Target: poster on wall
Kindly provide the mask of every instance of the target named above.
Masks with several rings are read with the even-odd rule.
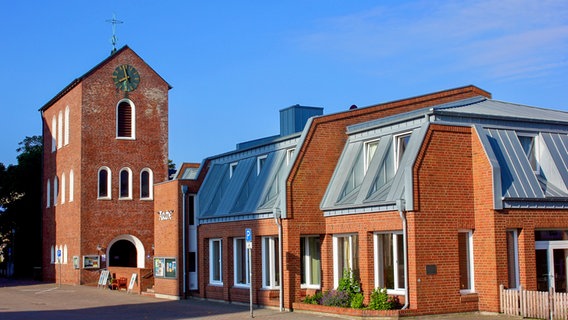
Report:
[[[175,278],[176,276],[177,267],[176,260],[175,258],[166,258],[165,261],[166,268],[165,273],[165,277],[168,278]]]
[[[85,255],[87,256],[83,256],[83,268],[88,269],[92,269],[99,268],[100,264],[100,257],[97,255]]]
[[[79,266],[80,262],[79,256],[73,256],[73,268],[75,269],[79,269],[80,265]]]
[[[154,276],[157,277],[164,277],[164,258],[154,258]]]

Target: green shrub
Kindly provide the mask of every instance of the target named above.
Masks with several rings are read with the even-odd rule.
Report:
[[[355,293],[351,298],[351,300],[350,307],[354,309],[361,309],[365,306],[363,305],[364,295],[361,293]]]
[[[362,292],[361,291],[360,284],[356,278],[351,270],[346,269],[343,271],[343,275],[338,284],[337,291],[340,291],[345,292],[349,294],[349,296],[353,296],[354,294]]]
[[[389,310],[393,308],[393,302],[392,300],[387,293],[387,289],[385,288],[376,288],[371,294],[368,308],[372,310]]]
[[[320,304],[323,294],[320,292],[318,292],[313,295],[307,295],[302,301],[303,303],[310,304]]]

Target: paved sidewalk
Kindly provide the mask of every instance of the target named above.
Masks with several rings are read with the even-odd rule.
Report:
[[[250,318],[250,310],[248,305],[234,304],[193,299],[172,301],[134,294],[129,294],[124,291],[114,291],[84,286],[74,286],[50,284],[27,281],[17,281],[0,279],[0,319],[4,320],[21,319],[40,319],[51,320],[60,319],[103,320],[107,319],[134,320],[152,319],[165,320],[204,319],[243,319]],[[281,312],[277,309],[267,308],[253,309],[254,319],[339,319],[336,315],[299,312]],[[495,319],[520,319],[498,315],[489,315],[472,313],[409,318],[403,319],[422,319],[426,320],[443,319],[460,319],[465,320],[482,319],[486,320]]]

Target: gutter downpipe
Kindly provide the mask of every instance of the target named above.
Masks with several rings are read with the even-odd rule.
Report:
[[[402,198],[396,201],[396,205],[398,209],[402,222],[403,228],[403,241],[404,263],[404,274],[405,294],[404,292],[405,298],[405,303],[401,310],[407,309],[409,305],[408,292],[409,292],[408,285],[408,262],[407,239],[407,223],[405,206],[405,202]]]
[[[186,264],[186,197],[188,190],[188,185],[182,185],[181,190],[183,195],[182,202],[182,255],[183,279],[182,294],[184,299],[186,299],[186,269],[187,271]]]
[[[280,283],[279,290],[279,304],[280,312],[284,311],[283,287],[283,253],[282,234],[281,211],[278,207],[273,209],[274,220],[278,227],[279,250],[279,285]]]

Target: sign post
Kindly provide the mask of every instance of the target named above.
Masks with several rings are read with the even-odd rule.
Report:
[[[61,287],[61,280],[62,272],[61,268],[62,260],[61,258],[62,254],[61,249],[58,249],[56,253],[57,257],[56,258],[57,262],[59,265],[59,286],[57,287]]]
[[[253,310],[253,285],[252,281],[253,277],[252,272],[252,243],[253,245],[252,239],[253,241],[252,234],[252,229],[246,227],[245,231],[245,235],[246,245],[248,255],[249,287],[249,295],[250,317],[254,319]]]

